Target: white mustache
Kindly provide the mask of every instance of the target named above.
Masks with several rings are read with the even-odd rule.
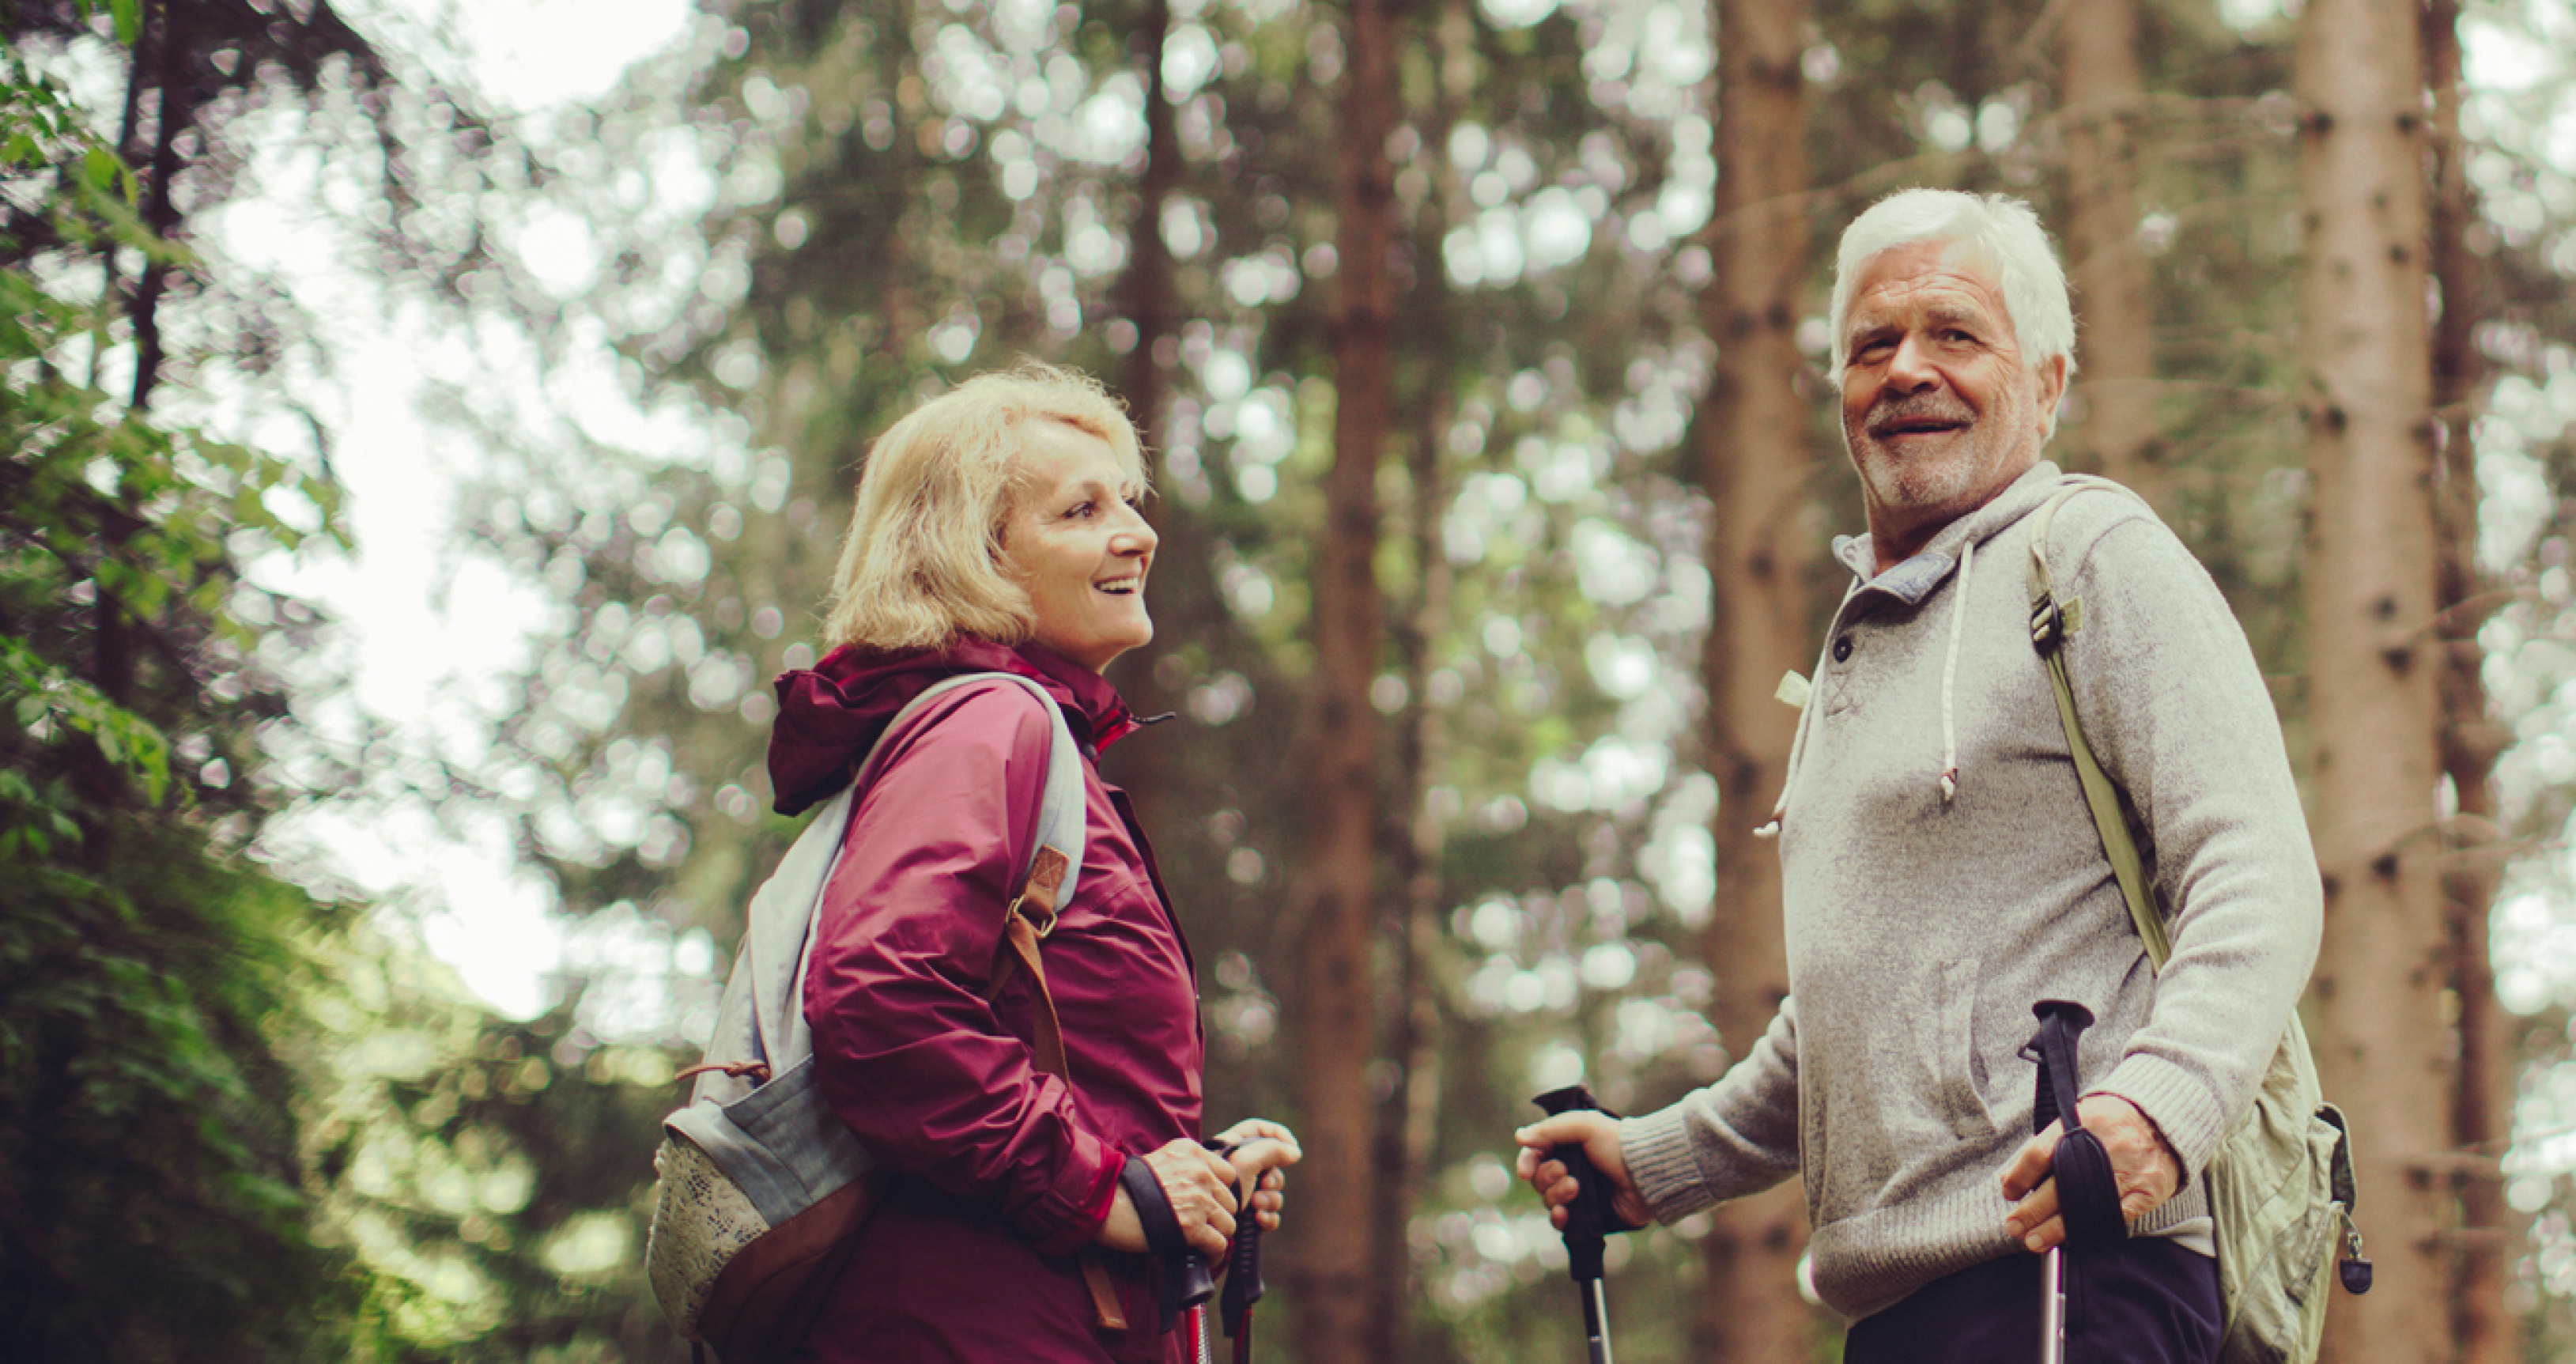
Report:
[[[1973,414],[1962,405],[1937,396],[1919,396],[1882,402],[1873,406],[1866,426],[1871,435],[1884,435],[1897,424],[1921,420],[1956,423],[1962,425],[1973,424]]]

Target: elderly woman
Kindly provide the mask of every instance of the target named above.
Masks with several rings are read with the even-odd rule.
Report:
[[[1202,1044],[1192,958],[1125,795],[1100,781],[1090,759],[1138,726],[1101,671],[1153,635],[1144,592],[1158,538],[1136,509],[1145,484],[1137,435],[1118,404],[1086,377],[1035,366],[977,378],[918,408],[879,439],[863,468],[826,627],[833,650],[813,669],[784,675],[768,761],[782,813],[801,811],[839,790],[898,711],[933,683],[961,673],[1009,672],[1041,683],[1085,752],[1086,838],[1076,888],[1044,944],[1043,968],[1061,1024],[1067,1079],[1042,1071],[1034,1055],[1036,994],[1022,972],[988,1003],[985,988],[1019,870],[1029,862],[1054,725],[1035,697],[1014,684],[964,688],[931,699],[857,803],[824,902],[804,996],[818,1074],[831,1105],[894,1175],[796,1360],[1174,1361],[1181,1358],[1178,1334],[1163,1334],[1148,1227],[1221,1265],[1246,1189],[1261,1226],[1278,1223],[1280,1168],[1300,1154],[1287,1128],[1249,1120],[1202,1144]]]

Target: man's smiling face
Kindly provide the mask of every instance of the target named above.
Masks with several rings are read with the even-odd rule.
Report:
[[[1909,556],[1943,526],[1988,500],[2037,462],[2066,376],[2063,357],[2035,370],[2023,357],[1999,284],[1969,248],[1956,243],[1926,242],[1892,248],[1865,261],[1853,292],[1842,348],[1842,422],[1847,448],[1862,477],[1870,523],[1883,566]]]

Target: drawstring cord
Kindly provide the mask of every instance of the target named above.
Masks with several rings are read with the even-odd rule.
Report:
[[[1956,599],[1953,607],[1943,674],[1941,697],[1941,714],[1943,737],[1943,766],[1939,780],[1942,801],[1946,805],[1953,801],[1958,787],[1958,769],[1954,706],[1955,674],[1963,623],[1968,611],[1967,597],[1974,554],[1974,540],[1962,544]]]

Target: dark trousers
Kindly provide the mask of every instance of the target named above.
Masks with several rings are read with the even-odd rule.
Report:
[[[2067,1328],[2066,1364],[2211,1364],[2223,1321],[2216,1261],[2161,1238],[2144,1238],[2065,1254],[2064,1268]],[[1846,1341],[1844,1364],[2018,1364],[2039,1359],[2041,1258],[2019,1252],[1939,1279],[1895,1305],[1852,1326]]]

